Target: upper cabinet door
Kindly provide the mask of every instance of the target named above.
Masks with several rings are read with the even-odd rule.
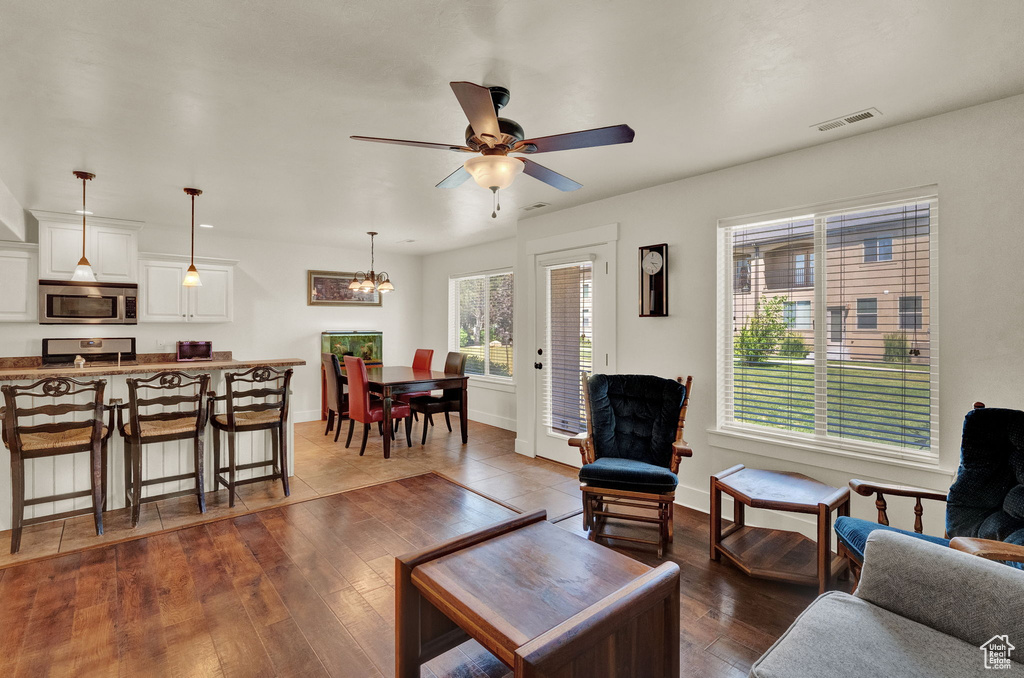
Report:
[[[90,259],[98,280],[105,282],[135,282],[137,266],[137,231],[99,225],[87,227],[87,238],[91,239],[96,257]]]
[[[82,230],[81,225],[62,223],[48,223],[40,221],[39,226],[39,278],[51,280],[70,280],[82,255]],[[87,228],[86,249],[86,256],[90,259],[90,263],[95,264],[93,260],[94,253],[88,247],[88,230]]]
[[[186,264],[175,262],[145,260],[140,262],[141,276],[139,294],[139,322],[187,322],[187,289],[181,285],[187,268]]]
[[[0,318],[0,322],[33,322],[37,320],[38,298],[38,286],[37,281],[38,271],[37,252],[25,249],[0,249]]]
[[[201,287],[190,288],[189,321],[210,323],[219,322],[231,322],[233,318],[233,267],[224,266],[204,265],[200,263],[197,266],[202,284]]]

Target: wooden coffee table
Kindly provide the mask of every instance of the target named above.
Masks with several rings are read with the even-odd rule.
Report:
[[[834,576],[847,567],[847,560],[831,553],[832,512],[849,516],[850,488],[835,488],[801,474],[751,469],[738,465],[711,476],[711,558],[716,561],[723,555],[750,576],[818,586],[819,594],[828,590]],[[744,506],[817,515],[817,542],[795,532],[746,526],[744,513]],[[721,516],[722,492],[734,498],[734,517],[732,525],[723,530]]]
[[[421,552],[396,558],[396,677],[420,678],[421,664],[473,638],[514,671],[515,678],[538,676],[679,677],[679,567],[667,562],[654,569],[617,552],[547,523],[545,511],[536,511],[457,538]]]

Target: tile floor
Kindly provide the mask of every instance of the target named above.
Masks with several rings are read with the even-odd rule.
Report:
[[[420,445],[421,423],[415,424],[412,447],[406,445],[403,427],[392,445],[392,459],[383,459],[381,437],[373,430],[364,456],[358,454],[361,432],[357,429],[351,448],[345,449],[347,421],[336,444],[332,435],[324,436],[324,422],[305,422],[295,426],[295,475],[290,479],[291,495],[285,498],[279,482],[257,483],[240,487],[235,507],[228,509],[227,490],[207,493],[207,514],[198,513],[194,497],[184,496],[143,505],[140,524],[131,529],[128,511],[123,509],[104,513],[104,536],[95,535],[91,516],[86,515],[32,526],[24,529],[20,553],[9,555],[10,531],[0,531],[0,567],[131,539],[153,533],[198,524],[393,480],[435,471],[478,492],[523,511],[546,509],[550,520],[582,511],[581,498],[575,469],[546,460],[524,457],[513,452],[515,433],[471,421],[469,425],[469,444],[461,445],[457,416],[452,416],[453,432],[449,434],[442,418],[429,430],[426,445]]]

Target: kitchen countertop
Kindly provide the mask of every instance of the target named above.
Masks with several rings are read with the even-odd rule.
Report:
[[[278,368],[305,365],[305,361],[300,359],[284,358],[285,359],[247,360],[224,359],[209,361],[181,362],[174,361],[160,362],[142,362],[121,365],[107,364],[81,368],[69,367],[48,367],[36,366],[0,367],[0,381],[35,380],[51,377],[67,377],[84,378],[114,375],[142,374],[173,370],[191,372],[203,372],[217,370],[231,370],[240,371],[259,366],[268,366]]]

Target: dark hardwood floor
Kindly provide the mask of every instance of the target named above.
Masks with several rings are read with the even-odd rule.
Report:
[[[510,510],[434,475],[424,475],[28,564],[0,571],[0,676],[325,676],[362,678],[394,674],[394,556],[487,525],[513,514]],[[681,565],[682,675],[741,677],[814,597],[812,589],[750,579],[728,565],[709,562],[707,515],[676,507],[675,542],[667,556]],[[422,675],[439,678],[497,678],[511,674],[478,644],[468,643],[432,661]],[[623,550],[651,564],[657,562],[652,551]],[[566,530],[580,532],[578,516],[558,524]]]

